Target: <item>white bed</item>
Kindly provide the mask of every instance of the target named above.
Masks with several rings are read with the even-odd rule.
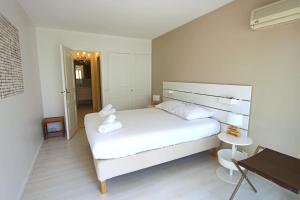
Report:
[[[143,109],[120,111],[116,113],[117,119],[122,122],[123,128],[114,132],[105,134],[101,134],[97,131],[97,127],[101,124],[102,118],[96,113],[89,114],[85,116],[85,120],[86,132],[93,155],[94,159],[111,159],[124,157],[151,150],[178,144],[180,143],[192,141],[217,134],[220,130],[220,123],[214,119],[209,118],[199,119],[189,121],[157,108],[147,108]]]
[[[121,175],[129,173],[204,151],[219,148],[220,142],[216,134],[220,131],[223,131],[227,129],[226,118],[227,114],[231,112],[238,113],[243,115],[244,125],[242,128],[242,134],[247,134],[250,111],[251,94],[252,86],[246,86],[192,83],[168,82],[164,82],[163,87],[163,100],[178,100],[203,106],[211,109],[214,113],[214,119],[208,118],[188,121],[158,109],[152,108],[116,112],[117,119],[122,122],[123,128],[117,131],[105,134],[101,134],[97,132],[97,126],[101,123],[101,119],[97,113],[86,115],[85,120],[85,128],[92,152],[97,175],[100,182],[100,189],[101,193],[106,193],[106,180]],[[222,103],[219,99],[232,99],[236,99],[240,103],[231,105]]]

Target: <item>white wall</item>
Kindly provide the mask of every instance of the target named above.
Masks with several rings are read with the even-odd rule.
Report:
[[[39,74],[37,63],[35,31],[28,17],[19,5],[16,0],[0,0],[0,12],[12,23],[18,28],[20,40],[25,89],[24,93],[4,99],[0,100],[0,186],[0,200],[10,200],[19,199],[27,179],[33,162],[42,142],[42,131],[41,127],[42,109]]]
[[[104,35],[68,31],[38,28],[36,32],[37,36],[37,40],[39,64],[44,112],[44,116],[55,116],[64,115],[63,108],[63,97],[60,93],[62,90],[62,82],[60,60],[59,45],[62,44],[65,46],[75,50],[100,51],[101,53],[102,64],[101,68],[103,76],[102,75],[103,86],[104,104],[106,104],[107,99],[105,95],[108,93],[108,81],[105,75],[108,71],[108,57],[111,52],[138,53],[147,54],[151,54],[151,40],[138,39]]]

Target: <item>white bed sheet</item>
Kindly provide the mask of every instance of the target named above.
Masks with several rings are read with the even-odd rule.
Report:
[[[96,113],[87,114],[84,120],[86,132],[93,155],[94,159],[110,159],[123,157],[154,149],[162,148],[168,146],[199,139],[219,133],[220,129],[220,123],[214,119],[208,118],[200,119],[189,121],[183,119],[159,109],[155,108],[147,108],[143,109],[120,111],[116,112],[117,120],[123,124],[123,128],[113,132],[102,134],[97,131],[97,127],[104,120]]]

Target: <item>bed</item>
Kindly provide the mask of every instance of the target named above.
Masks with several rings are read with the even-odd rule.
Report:
[[[199,119],[189,121],[157,108],[149,108],[133,110],[119,111],[116,114],[118,120],[122,122],[124,128],[104,135],[97,132],[97,128],[103,119],[96,113],[92,113],[85,116],[85,127],[87,136],[91,149],[98,178],[100,182],[100,189],[101,193],[106,193],[106,180],[122,175],[194,154],[219,147],[220,142],[216,135],[222,130],[226,129],[225,118],[224,114],[231,112],[244,113],[246,106],[250,109],[251,86],[241,86],[223,85],[170,82],[164,82],[163,89],[164,100],[177,100],[190,103],[199,104],[214,110],[215,117]],[[222,105],[225,103],[219,103],[219,98],[228,98],[232,99],[232,97],[247,102],[237,106],[231,105]],[[247,134],[249,116],[245,115],[246,126],[242,130],[242,134]],[[204,100],[200,98],[203,95]],[[220,96],[215,95],[217,92]],[[212,95],[208,95],[209,91]],[[245,93],[247,97],[245,101]],[[205,99],[208,96],[209,100]]]
[[[196,140],[215,135],[220,132],[220,124],[217,120],[210,118],[198,119],[190,121],[184,119],[157,108],[144,108],[146,109],[141,109],[120,111],[116,113],[117,119],[122,122],[123,128],[114,132],[105,134],[99,134],[97,128],[103,119],[96,113],[89,114],[85,116],[86,131],[93,155],[94,159],[114,159],[129,156],[143,152],[191,141]]]

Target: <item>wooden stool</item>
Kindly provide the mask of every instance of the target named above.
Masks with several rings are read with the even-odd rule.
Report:
[[[51,137],[61,136],[65,136],[65,128],[64,117],[62,116],[60,117],[56,117],[44,118],[42,122],[43,131],[44,135],[44,139],[46,140],[49,136],[49,133],[54,133],[56,134],[51,134]],[[56,123],[59,122],[62,124],[62,130],[56,131],[48,131],[48,124],[51,123]]]

